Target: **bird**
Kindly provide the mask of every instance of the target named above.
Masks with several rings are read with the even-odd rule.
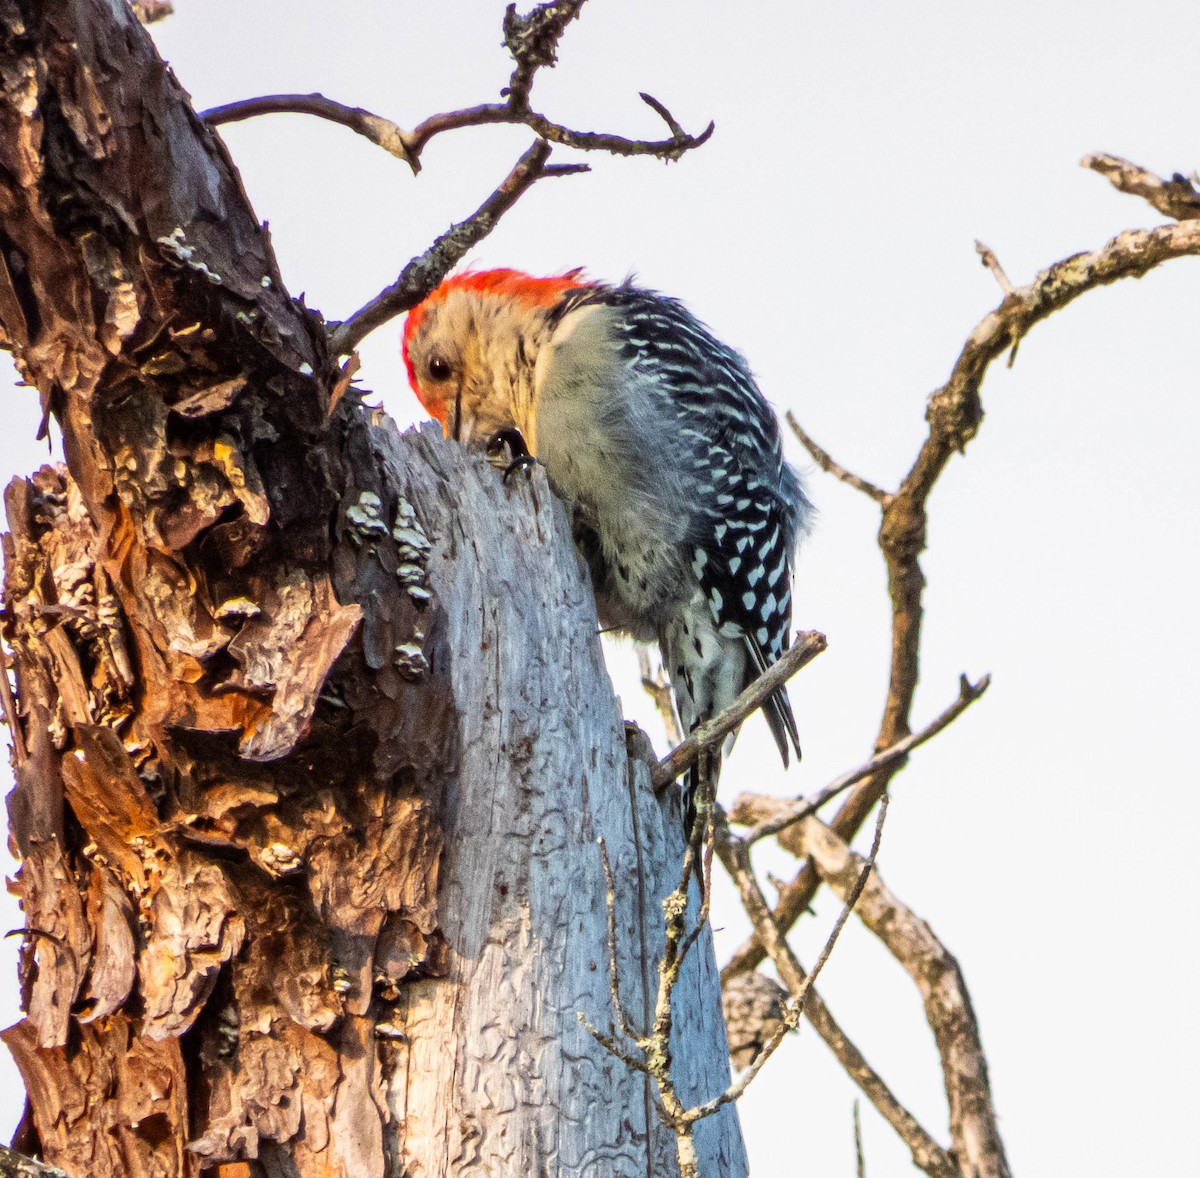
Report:
[[[659,645],[682,726],[687,732],[725,708],[789,648],[794,552],[814,513],[799,479],[783,455],[780,425],[742,356],[719,339],[678,300],[627,282],[612,284],[590,279],[579,269],[543,278],[508,268],[449,276],[407,315],[402,347],[408,377],[419,401],[450,437],[469,447],[536,459],[570,514],[574,541],[589,571],[602,627]],[[791,747],[800,758],[799,734],[785,687],[779,687],[764,704],[764,714],[785,767]]]

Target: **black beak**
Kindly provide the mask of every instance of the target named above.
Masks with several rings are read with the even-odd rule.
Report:
[[[456,392],[454,418],[453,438],[456,442],[460,441],[462,416],[461,411],[462,392],[461,388]]]

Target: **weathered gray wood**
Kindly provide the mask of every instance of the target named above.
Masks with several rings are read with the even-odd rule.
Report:
[[[673,804],[654,797],[645,764],[627,760],[625,731],[603,663],[590,588],[571,544],[567,520],[540,472],[502,484],[499,474],[430,430],[401,436],[385,425],[373,437],[390,482],[413,504],[432,542],[429,583],[446,614],[448,672],[460,720],[457,764],[448,804],[438,912],[451,953],[448,975],[405,985],[395,1021],[403,1035],[387,1098],[401,1126],[394,1159],[414,1178],[488,1174],[637,1175],[677,1173],[674,1138],[659,1122],[647,1081],[601,1047],[579,1023],[578,1011],[604,1031],[611,1025],[604,879],[596,838],[604,836],[617,884],[618,959],[623,1006],[639,1029],[649,1023],[663,938],[661,899],[676,885],[683,853],[682,824]],[[676,1078],[681,1098],[693,1104],[721,1092],[729,1074],[718,978],[710,937],[704,934],[689,957],[674,996]],[[697,1127],[701,1174],[713,1178],[747,1173],[736,1113],[731,1107]],[[465,544],[478,558],[460,559]]]
[[[370,417],[328,348],[323,322],[290,297],[229,160],[125,6],[102,0],[0,3],[0,46],[11,65],[0,84],[0,335],[62,428],[67,466],[14,481],[6,494],[5,617],[16,677],[17,788],[9,802],[28,927],[22,966],[28,1017],[2,1035],[21,1066],[42,1151],[73,1178],[155,1178],[223,1168],[255,1178],[384,1178],[390,1152],[409,1174],[673,1173],[675,1152],[648,1112],[646,1085],[583,1033],[575,1012],[607,1023],[604,893],[594,837],[607,834],[620,877],[624,1000],[641,1016],[660,923],[656,897],[671,885],[680,849],[637,769],[631,796],[621,726],[596,645],[594,611],[560,511],[542,483],[505,488],[492,470],[432,435],[403,439]],[[713,1095],[726,1076],[711,950],[704,942],[677,996],[680,1088],[688,1100]],[[735,1117],[700,1131],[706,1174],[744,1173]]]

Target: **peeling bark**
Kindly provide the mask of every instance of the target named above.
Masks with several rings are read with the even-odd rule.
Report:
[[[127,8],[96,0],[0,0],[0,323],[20,370],[62,427],[67,465],[13,481],[5,495],[5,632],[17,677],[16,787],[8,801],[27,925],[21,973],[26,1019],[3,1034],[28,1084],[34,1126],[47,1160],[76,1175],[431,1175],[468,1173],[672,1174],[674,1147],[657,1124],[645,1085],[580,1028],[577,1011],[602,1025],[608,1001],[603,881],[594,839],[603,833],[620,876],[622,994],[635,1020],[643,1018],[662,936],[660,899],[672,885],[683,843],[677,820],[658,806],[643,762],[631,760],[597,644],[594,605],[562,511],[541,480],[507,489],[491,468],[430,433],[403,436],[367,411],[330,355],[321,319],[290,298],[231,164]],[[700,938],[678,991],[680,1094],[698,1102],[723,1090],[728,1074],[711,943]],[[696,1130],[704,1174],[746,1172],[735,1112],[728,1108]]]

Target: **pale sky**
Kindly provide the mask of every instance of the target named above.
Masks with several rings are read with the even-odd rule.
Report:
[[[1086,297],[1029,335],[1011,372],[997,364],[983,386],[986,417],[977,440],[949,467],[931,501],[923,677],[913,720],[922,725],[954,697],[959,672],[994,674],[991,692],[898,777],[878,867],[892,889],[931,924],[962,964],[980,1022],[1010,1163],[1019,1178],[1200,1174],[1197,882],[1192,844],[1200,819],[1193,741],[1200,639],[1194,611],[1200,558],[1194,503],[1200,262],[1190,258]],[[893,487],[924,436],[924,398],[944,380],[970,329],[1001,297],[973,250],[982,238],[1018,284],[1056,260],[1162,218],[1076,165],[1086,152],[1113,151],[1165,175],[1200,167],[1196,113],[1200,10],[1192,3],[881,3],[592,0],[563,43],[559,68],[538,78],[534,106],[573,126],[658,136],[661,126],[636,95],[648,89],[694,131],[716,119],[713,141],[677,165],[593,157],[593,175],[543,182],[511,213],[471,260],[547,273],[583,264],[599,278],[638,278],[681,299],[748,358],[766,394],[851,469]],[[317,90],[411,125],[437,111],[494,99],[509,73],[499,37],[503,2],[183,0],[154,36],[199,108],[261,93]],[[269,221],[288,287],[335,319],[363,304],[438,233],[478,205],[531,139],[526,130],[482,127],[433,141],[420,176],[347,130],[301,117],[275,116],[225,129],[259,216]],[[807,794],[869,755],[886,684],[889,622],[873,504],[819,472],[790,444],[821,517],[800,555],[795,625],[825,631],[830,649],[791,688],[806,757],[785,775],[759,719],[749,725],[721,779],[726,801],[742,789]],[[767,1067],[740,1109],[754,1178],[853,1175],[852,1085],[806,1028]],[[878,943],[851,922],[820,984],[826,1002],[858,1046],[932,1133],[946,1144],[941,1074],[915,989]],[[419,418],[397,355],[398,322],[365,342],[361,377],[403,425]],[[7,473],[24,473],[45,459],[32,392],[14,391],[1,444]],[[864,1100],[864,1138],[869,1178],[912,1174],[906,1151]],[[610,662],[626,711],[662,739],[624,649]],[[720,959],[740,943],[747,925],[727,888],[717,887]],[[809,965],[836,911],[826,898],[794,940]],[[8,1059],[0,1085],[0,1135],[11,1132],[21,1104]],[[16,1020],[13,938],[0,961],[0,1016]],[[763,872],[791,873],[787,855],[761,855]],[[21,924],[9,899],[3,929]]]

